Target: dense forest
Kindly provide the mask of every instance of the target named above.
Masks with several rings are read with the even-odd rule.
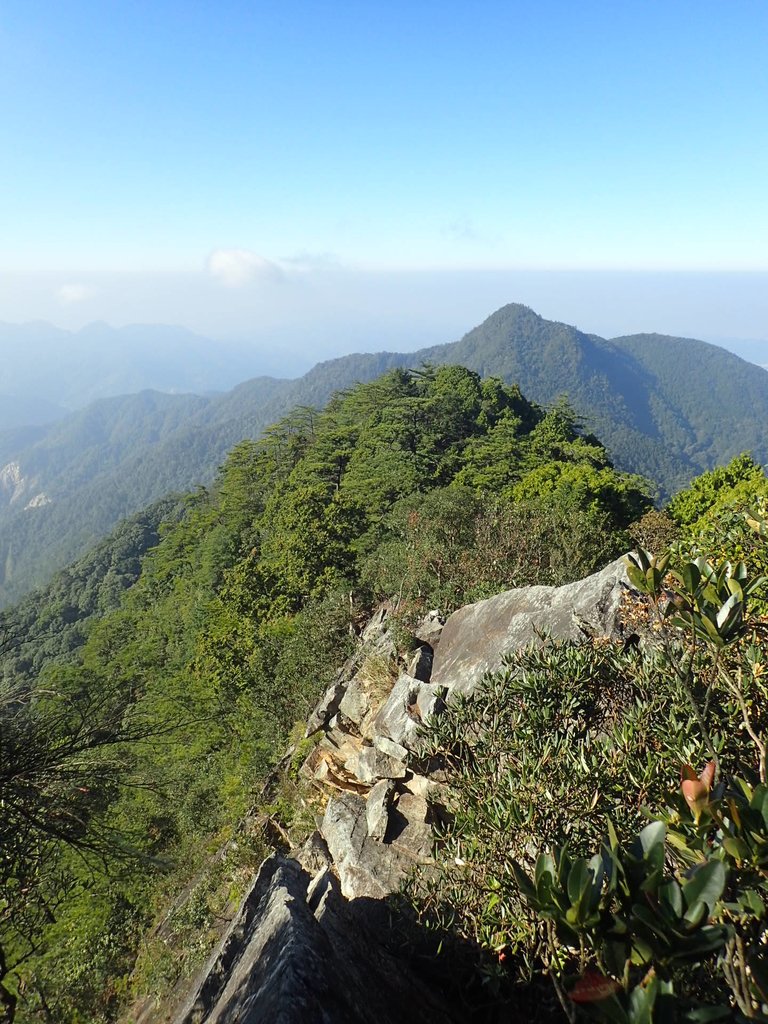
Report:
[[[716,974],[699,962],[725,942],[726,921],[702,938],[703,918],[724,892],[725,869],[707,868],[704,909],[693,912],[695,892],[662,873],[659,831],[641,833],[643,877],[622,852],[642,825],[641,806],[661,804],[682,764],[717,763],[718,781],[737,771],[747,781],[746,821],[765,781],[765,705],[751,686],[763,663],[747,608],[767,610],[759,575],[766,567],[759,510],[768,488],[762,469],[746,455],[698,479],[662,512],[652,509],[649,481],[615,470],[604,447],[563,401],[544,409],[516,387],[458,366],[425,366],[417,372],[398,369],[335,396],[324,410],[301,406],[255,440],[236,445],[210,488],[153,507],[122,526],[113,537],[0,619],[2,650],[0,796],[0,1001],[8,1021],[102,1022],[128,1019],[136,999],[163,991],[201,964],[217,935],[216,925],[266,851],[312,820],[292,771],[304,751],[302,722],[356,641],[362,623],[383,598],[394,599],[406,641],[409,621],[432,607],[447,611],[510,587],[577,580],[638,544],[632,572],[645,596],[638,618],[667,608],[668,647],[613,649],[592,643],[521,655],[477,697],[459,704],[434,727],[435,752],[450,750],[456,813],[442,841],[446,871],[413,884],[411,899],[428,926],[470,942],[477,955],[463,965],[499,1003],[561,1013],[539,994],[554,976],[558,995],[590,966],[622,981],[614,1021],[651,1020],[650,996],[716,1005],[721,994]],[[599,946],[616,906],[599,889],[592,853],[611,818],[614,873],[670,902],[668,921],[645,925],[643,960]],[[765,846],[754,847],[765,821],[725,852],[753,874],[742,939],[763,935],[757,905],[765,885]],[[715,817],[713,777],[699,782],[697,819],[670,818],[692,858],[707,856]],[[680,962],[684,984],[656,949],[673,949],[681,930],[694,936]],[[265,784],[287,747],[293,752],[277,790]],[[664,573],[679,566],[680,583],[662,602]],[[684,569],[703,551],[720,567],[713,571]],[[536,861],[533,889],[526,860],[539,846],[551,860]],[[760,971],[736,952],[729,961],[733,972]],[[733,720],[746,721],[757,739],[748,745]],[[472,872],[450,870],[472,848]],[[646,980],[657,961],[663,992]],[[722,569],[724,558],[744,559],[745,569]],[[525,767],[547,760],[547,778]],[[739,1006],[752,1006],[742,977]],[[673,543],[674,561],[656,560]]]
[[[230,448],[245,438],[258,438],[266,427],[297,406],[324,406],[337,389],[368,381],[393,368],[433,364],[462,364],[480,374],[517,384],[528,398],[547,408],[564,395],[589,430],[599,435],[615,467],[652,479],[657,499],[665,500],[699,474],[749,449],[758,461],[768,460],[768,373],[704,341],[652,335],[606,340],[542,318],[524,306],[513,304],[501,308],[459,341],[411,353],[355,354],[321,363],[295,381],[261,377],[246,381],[225,394],[203,397],[145,392],[100,401],[49,426],[0,432],[0,607],[18,599],[88,549],[123,519],[170,492],[210,484]],[[2,469],[10,463],[22,486],[4,486]],[[27,507],[41,492],[48,501]]]

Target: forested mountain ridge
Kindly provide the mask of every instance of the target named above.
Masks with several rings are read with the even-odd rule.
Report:
[[[631,603],[617,639],[594,631],[597,620],[624,607],[626,566],[618,561],[585,588],[583,579],[558,597],[558,623],[566,627],[567,645],[519,653],[476,699],[445,703],[445,666],[456,663],[438,647],[434,664],[420,625],[469,603],[521,585],[519,609],[541,609],[556,597],[545,585],[580,579],[628,549],[631,535],[658,552],[674,536],[678,558],[698,548],[703,531],[750,562],[708,572],[703,559],[666,578],[667,558],[634,573],[645,587],[679,579],[679,601],[664,603],[711,637],[745,644],[743,668],[759,686],[764,664],[744,613],[745,595],[764,613],[767,524],[759,520],[768,492],[764,471],[745,455],[701,478],[663,513],[651,510],[643,479],[615,471],[601,442],[581,430],[566,403],[546,411],[513,387],[455,365],[399,370],[336,395],[323,411],[303,407],[232,450],[213,484],[176,505],[148,510],[45,589],[0,617],[0,802],[0,1018],[22,1024],[107,1024],[168,1019],[168,1004],[143,1013],[201,964],[265,854],[303,842],[322,813],[330,850],[335,812],[357,809],[335,832],[334,856],[340,865],[360,820],[365,841],[406,843],[409,823],[427,824],[431,755],[414,763],[402,742],[421,734],[427,698],[443,701],[434,757],[443,781],[460,787],[448,859],[418,911],[469,941],[450,985],[462,1020],[510,1019],[502,995],[499,1017],[489,1016],[488,976],[512,984],[512,1005],[537,1007],[530,1020],[555,1021],[558,1005],[540,995],[535,926],[495,864],[565,837],[578,854],[600,839],[607,814],[624,842],[631,839],[645,799],[661,800],[684,758],[697,765],[710,747],[728,764],[747,764],[737,704],[712,685],[712,667],[730,670],[717,645],[714,663],[700,641],[689,658],[638,644],[649,607]],[[509,593],[458,613],[472,631],[479,680],[487,644],[526,617],[513,612],[500,624],[472,629],[478,607],[510,607]],[[704,691],[712,730],[701,739],[691,701]],[[331,733],[311,739],[318,727],[360,725],[358,741]],[[360,640],[385,614],[387,622],[362,661]],[[688,688],[687,665],[703,675],[707,690]],[[749,726],[768,729],[761,697]],[[700,913],[672,937],[708,926]],[[625,984],[648,984],[630,963]],[[326,767],[332,798],[316,785]],[[519,942],[527,972],[515,973]],[[373,737],[360,723],[376,714]]]
[[[655,480],[664,496],[676,492],[702,471],[727,462],[742,450],[751,450],[759,462],[768,461],[768,373],[719,347],[697,340],[657,335],[635,335],[608,340],[581,332],[568,325],[546,321],[525,306],[508,305],[497,312],[455,344],[420,351],[418,357],[437,362],[454,361],[482,373],[496,373],[504,379],[517,381],[524,392],[545,405],[564,393],[587,425],[603,439],[617,465]]]
[[[55,449],[61,468],[55,489],[43,473],[38,491],[52,499],[50,504],[0,518],[0,605],[26,592],[110,530],[118,520],[168,492],[208,483],[230,448],[244,438],[257,438],[267,425],[297,406],[323,406],[335,390],[368,380],[393,367],[455,363],[520,384],[523,392],[541,405],[549,405],[564,393],[586,425],[600,436],[618,467],[653,479],[661,495],[670,495],[700,472],[750,449],[760,463],[768,459],[768,372],[706,342],[649,335],[606,340],[542,318],[526,307],[514,304],[503,307],[458,342],[407,353],[357,354],[322,362],[296,381],[257,377],[224,394],[205,399],[169,395],[189,404],[186,417],[167,422],[148,445],[138,422],[136,445],[123,444],[121,460],[106,452],[102,462],[96,447],[81,451],[78,430],[69,428],[70,419],[49,427],[31,428],[22,435],[0,434],[0,468],[14,461],[22,478],[32,475],[26,467]],[[120,416],[120,400],[99,407]]]
[[[183,948],[178,964],[167,962],[163,937],[144,935],[159,907],[205,865],[204,889],[221,887],[225,861],[207,862],[209,851],[227,839],[280,752],[293,722],[305,716],[347,653],[359,612],[395,591],[411,607],[451,606],[514,582],[570,579],[616,554],[627,542],[625,527],[650,504],[640,479],[613,471],[601,443],[579,432],[566,406],[546,412],[500,381],[451,366],[416,372],[398,370],[337,396],[323,412],[302,408],[269,429],[261,441],[236,445],[211,489],[190,497],[183,518],[171,516],[154,551],[143,554],[158,529],[153,516],[122,528],[114,546],[104,544],[88,564],[65,571],[51,587],[4,614],[0,639],[8,649],[0,698],[4,751],[13,769],[0,777],[5,814],[0,824],[0,939],[2,1000],[22,999],[21,1021],[111,1020],[129,990],[144,995],[194,965],[197,947]],[[44,635],[19,649],[19,638],[39,624]],[[84,635],[83,620],[93,608],[102,613]],[[198,924],[194,917],[174,924],[185,935]]]
[[[187,463],[161,451],[165,441],[208,405],[209,400],[195,395],[174,396],[152,391],[100,401],[46,428],[31,428],[0,436],[0,575],[0,604],[46,580],[54,569],[66,564],[92,546],[113,524],[170,492],[190,489],[198,478]],[[185,447],[190,458],[205,466],[213,457],[208,437],[200,449],[190,441]],[[20,450],[11,447],[20,441]]]

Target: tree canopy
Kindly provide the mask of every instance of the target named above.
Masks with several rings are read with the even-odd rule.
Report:
[[[76,568],[2,619],[8,636],[48,622],[59,640],[46,639],[44,627],[26,652],[8,652],[5,663],[3,740],[32,759],[28,785],[0,773],[0,800],[25,815],[27,844],[6,874],[0,925],[4,991],[13,999],[23,990],[22,1020],[112,1020],[126,990],[159,968],[156,958],[137,956],[141,937],[166,900],[228,835],[282,749],[294,722],[305,717],[352,645],[355,623],[380,600],[395,595],[412,609],[454,606],[513,585],[578,578],[626,548],[628,524],[651,504],[644,480],[614,471],[601,443],[584,433],[565,403],[548,411],[525,399],[517,388],[453,365],[416,371],[396,370],[337,395],[323,411],[302,406],[269,429],[261,440],[236,445],[212,486],[170,506],[157,544],[148,553],[144,542],[158,539],[155,521],[123,529],[90,566],[90,584]],[[74,988],[66,976],[75,960],[89,983]],[[107,948],[100,944],[96,920],[115,938]],[[37,894],[21,914],[18,892]]]

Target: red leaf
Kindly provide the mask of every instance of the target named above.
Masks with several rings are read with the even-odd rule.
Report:
[[[706,800],[708,793],[708,789],[699,779],[693,780],[686,779],[681,785],[681,789],[684,796],[689,805],[699,804],[702,800]]]
[[[706,786],[707,792],[711,789],[714,779],[716,767],[715,761],[711,760],[705,767],[699,777],[700,781]]]
[[[708,763],[698,777],[689,765],[683,765],[681,769],[681,790],[684,797],[698,822],[702,810],[707,806],[715,774],[716,766],[714,760]]]
[[[618,982],[595,971],[586,971],[578,980],[569,993],[570,999],[577,1003],[588,1003],[602,1001],[622,988]]]

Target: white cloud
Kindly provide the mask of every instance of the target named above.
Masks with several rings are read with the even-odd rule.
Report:
[[[94,293],[94,289],[88,286],[81,284],[67,284],[59,287],[55,293],[58,300],[62,303],[68,305],[79,303],[84,301],[91,297]]]
[[[249,250],[243,249],[216,249],[209,256],[207,266],[209,274],[226,287],[239,288],[259,281],[278,282],[283,278],[283,272],[279,265]]]

